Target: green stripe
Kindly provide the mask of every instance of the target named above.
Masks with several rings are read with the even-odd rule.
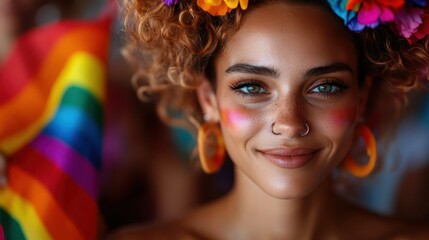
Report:
[[[103,110],[101,105],[99,101],[91,94],[86,90],[80,87],[76,86],[71,86],[73,87],[68,88],[63,97],[61,101],[61,106],[71,106],[83,110],[87,115],[92,117],[97,124],[102,128],[103,122]]]
[[[10,240],[8,239],[19,240],[24,240],[26,239],[24,234],[21,228],[19,223],[7,213],[4,209],[0,208],[0,223],[3,227],[4,232],[5,236],[5,239]]]

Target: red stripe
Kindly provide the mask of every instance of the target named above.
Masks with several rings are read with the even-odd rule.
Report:
[[[0,88],[3,92],[0,95],[0,104],[9,100],[25,87],[27,83],[37,77],[40,73],[45,60],[62,39],[71,35],[74,37],[74,44],[62,49],[61,54],[57,54],[57,64],[63,66],[71,54],[79,50],[86,51],[95,55],[102,59],[106,59],[107,54],[108,26],[107,21],[87,22],[69,21],[71,22],[60,22],[55,24],[40,28],[28,33],[18,40],[6,61],[0,69]],[[47,80],[52,82],[56,80],[57,76],[62,69],[62,66],[51,73],[52,79]],[[79,32],[80,37],[76,37],[76,32]]]
[[[31,207],[35,209],[46,230],[48,230],[53,239],[74,240],[84,239],[74,223],[71,220],[64,212],[62,208],[58,204],[58,203],[48,191],[40,182],[18,167],[13,165],[8,166],[9,181],[9,185],[14,192],[26,200],[28,205],[23,205],[23,212],[26,208]],[[32,238],[37,236],[28,236]]]
[[[84,237],[88,239],[94,239],[96,238],[98,219],[98,210],[95,199],[92,198],[81,188],[64,172],[50,161],[43,155],[37,151],[30,148],[26,148],[13,157],[12,160],[14,165],[22,169],[41,182],[53,196],[79,230]]]
[[[60,25],[50,25],[50,26],[31,31],[21,37],[17,40],[10,53],[3,65],[0,72],[0,89],[4,89],[6,84],[11,90],[10,94],[20,89],[21,89],[28,79],[36,73],[43,61],[43,60],[49,52],[52,47],[55,43],[60,38],[74,26],[70,25],[65,25],[61,27],[56,27]],[[4,101],[10,96],[0,96],[0,102]],[[29,56],[31,56],[31,60],[28,60]]]
[[[0,225],[0,240],[4,240],[4,232],[1,222]]]
[[[32,79],[15,79],[12,81],[20,81],[24,84],[25,81],[30,81],[21,89],[17,89],[13,90],[3,83],[10,82],[0,77],[0,120],[3,126],[0,129],[0,141],[20,131],[38,119],[44,111],[51,89],[59,74],[71,56],[78,51],[85,51],[103,60],[107,60],[107,38],[106,34],[97,29],[88,27],[80,27],[68,33],[61,38],[51,50],[37,74]],[[15,94],[15,98],[3,105],[1,101],[11,97],[11,94]],[[15,118],[10,118],[11,113],[15,113]],[[12,70],[8,73],[19,72],[19,70]],[[94,24],[90,26],[100,26]],[[28,108],[29,104],[33,107]]]

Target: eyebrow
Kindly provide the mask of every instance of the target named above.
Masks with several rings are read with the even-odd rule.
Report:
[[[240,64],[235,64],[228,68],[225,72],[228,73],[240,73],[260,75],[264,76],[273,77],[279,77],[279,72],[272,68],[263,66],[257,66],[248,64],[238,63]],[[308,70],[305,74],[305,77],[319,76],[322,75],[337,72],[348,72],[353,73],[352,69],[349,65],[342,63],[334,63],[324,66],[316,67]]]
[[[252,74],[265,76],[272,77],[278,77],[279,73],[274,69],[269,67],[261,66],[257,66],[248,64],[238,63],[240,64],[235,64],[229,67],[225,72],[228,73],[239,73]]]
[[[352,69],[349,65],[342,63],[334,63],[332,64],[313,68],[307,71],[305,74],[306,77],[318,76],[331,73],[338,72],[348,72],[353,74],[353,70]]]

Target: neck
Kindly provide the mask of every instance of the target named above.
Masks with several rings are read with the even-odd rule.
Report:
[[[335,222],[335,211],[333,207],[336,201],[336,197],[331,188],[331,178],[330,176],[314,191],[307,197],[300,199],[278,199],[271,196],[262,190],[240,171],[236,171],[236,184],[229,198],[231,204],[237,206],[232,206],[237,225],[237,229],[245,229],[246,236],[236,236],[241,239],[258,239],[262,238],[281,239],[312,239],[325,236],[328,237],[331,233],[328,226],[332,226]]]

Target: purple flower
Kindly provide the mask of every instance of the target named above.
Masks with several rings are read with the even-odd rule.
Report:
[[[419,27],[422,23],[422,15],[424,12],[424,10],[416,8],[405,8],[407,9],[402,9],[399,11],[397,13],[395,21],[398,32],[399,31],[400,35],[406,38],[410,37],[417,31]]]
[[[426,5],[426,0],[407,0],[406,3],[407,6],[410,7],[414,6],[419,7],[425,7]]]
[[[168,6],[174,5],[178,3],[179,0],[162,0],[164,3],[165,4]]]

